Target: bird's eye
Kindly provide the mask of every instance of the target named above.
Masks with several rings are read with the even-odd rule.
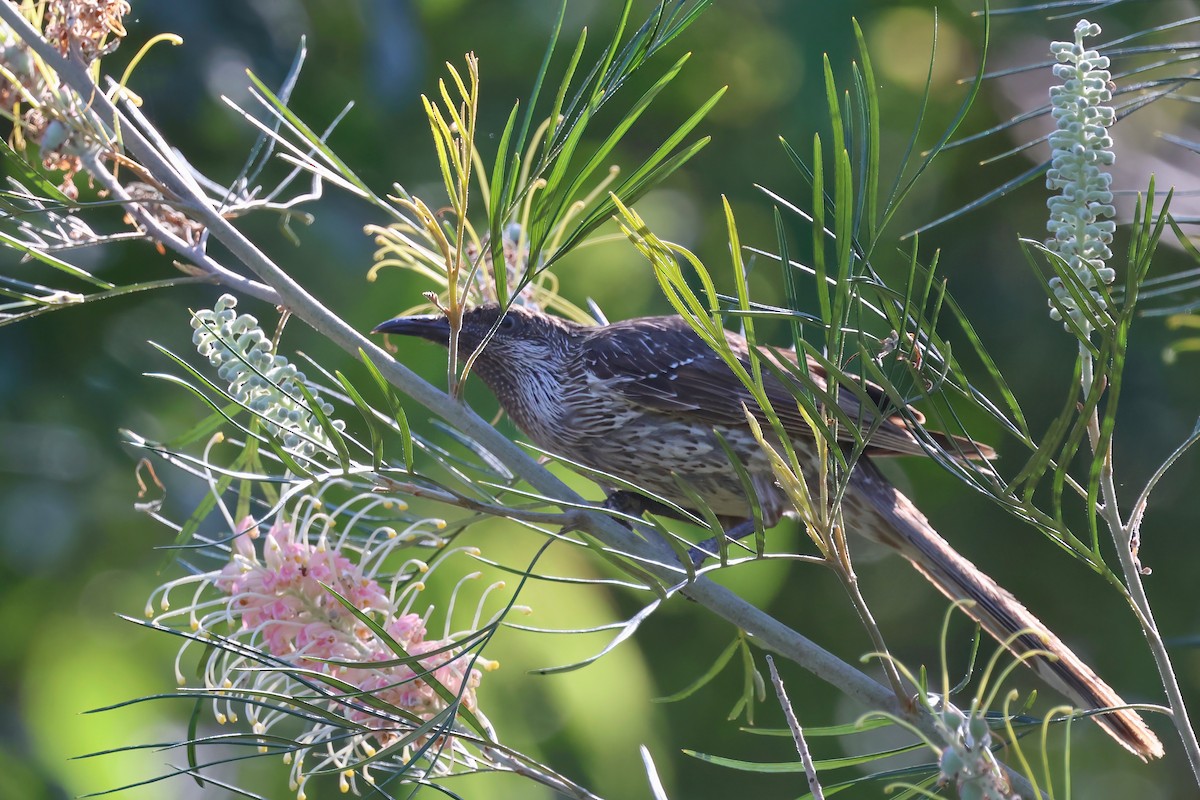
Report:
[[[499,324],[498,329],[504,331],[511,331],[516,327],[517,321],[513,314],[506,314]]]

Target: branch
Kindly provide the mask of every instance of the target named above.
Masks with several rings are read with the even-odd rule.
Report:
[[[814,763],[800,724],[787,695],[786,690],[772,658],[768,654],[766,658],[775,690],[789,727],[792,733],[797,752],[800,757],[806,774],[810,792],[814,800],[825,800],[824,792],[820,784]]]
[[[189,243],[179,237],[141,204],[131,198],[116,178],[102,163],[98,153],[90,151],[80,155],[80,159],[89,174],[99,181],[112,196],[121,201],[128,214],[148,232],[152,239],[170,248],[221,284],[252,297],[274,305],[280,305],[279,295],[269,285],[251,280],[228,269],[207,254],[201,245]]]
[[[1158,670],[1171,711],[1172,721],[1180,737],[1196,780],[1200,784],[1200,748],[1170,655],[1159,631],[1142,579],[1144,573],[1137,554],[1141,509],[1126,523],[1122,522],[1115,484],[1111,434],[1103,434],[1100,427],[1098,409],[1093,409],[1087,423],[1089,440],[1094,455],[1102,459],[1100,482],[1102,504],[1099,511],[1111,533],[1128,592],[1128,599],[1137,617]],[[1081,344],[1080,349],[1082,389],[1085,395],[1099,378],[1094,372],[1094,363],[1088,350]]]

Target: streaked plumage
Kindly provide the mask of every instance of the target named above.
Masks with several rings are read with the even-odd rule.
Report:
[[[790,508],[744,418],[743,405],[762,416],[751,395],[719,356],[679,317],[647,317],[590,328],[527,309],[484,306],[465,313],[457,343],[460,355],[466,359],[487,339],[473,370],[486,383],[515,424],[541,448],[628,481],[686,508],[692,503],[677,477],[699,493],[727,527],[748,518],[751,508],[738,475],[713,431],[718,430],[749,472],[769,527]],[[853,469],[841,506],[846,528],[897,550],[948,597],[976,602],[967,612],[1001,643],[1018,631],[1028,631],[1009,645],[1016,653],[1047,649],[1057,660],[1033,657],[1027,661],[1046,681],[1086,708],[1121,706],[1125,702],[1017,600],[950,547],[909,500],[891,485],[865,455]],[[864,407],[855,393],[842,385],[836,388],[837,406],[865,432],[868,455],[926,455],[916,431],[899,418],[878,410],[886,405],[882,390],[867,384],[866,393],[876,407]],[[789,387],[765,370],[767,396],[790,438],[806,475],[817,474],[814,440]],[[1163,747],[1136,712],[1126,710],[1095,718],[1121,744],[1142,758],[1161,757]],[[396,318],[377,327],[376,331],[412,335],[448,344],[449,324],[443,316]],[[960,458],[991,458],[991,447],[919,429],[920,434]],[[824,369],[810,359],[807,368],[812,389],[833,401]],[[742,337],[727,332],[725,337],[741,361],[748,365],[748,345]],[[762,350],[764,357],[787,370],[780,358],[796,363],[793,355]]]

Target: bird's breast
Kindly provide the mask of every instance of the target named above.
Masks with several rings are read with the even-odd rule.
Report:
[[[538,446],[555,452],[564,442],[567,430],[565,419],[570,414],[564,403],[565,392],[561,381],[551,370],[531,370],[519,375],[515,374],[496,376],[491,380],[486,379],[505,412],[520,429]]]
[[[594,404],[583,405],[566,417],[561,440],[543,445],[548,451],[560,453],[593,469],[615,476],[686,507],[694,506],[690,494],[679,485],[681,481],[701,496],[716,514],[733,517],[749,516],[750,508],[743,483],[720,440],[711,427],[656,412],[613,403],[600,412]],[[768,460],[748,430],[728,429],[720,431],[722,438],[746,468],[753,482],[760,485],[760,499],[767,503],[766,492],[772,494],[773,476]]]

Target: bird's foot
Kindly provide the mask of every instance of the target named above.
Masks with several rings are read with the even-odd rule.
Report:
[[[690,548],[688,554],[694,567],[700,567],[707,558],[720,558],[720,545],[722,538],[728,541],[738,541],[753,535],[756,529],[754,519],[745,519],[726,529],[721,537],[715,537],[705,540]]]
[[[602,506],[605,510],[629,517],[640,517],[649,511],[656,510],[650,505],[654,502],[634,492],[623,490],[618,490],[608,494]],[[614,517],[620,522],[628,527],[632,528],[632,524],[628,520]]]
[[[633,492],[623,491],[619,491],[609,494],[600,506],[591,508],[613,513],[607,515],[612,519],[623,526],[632,530],[634,526],[628,517],[640,517],[648,510],[647,505],[650,501]],[[566,514],[567,521],[560,529],[562,533],[585,529],[584,518],[591,509],[579,508]]]

